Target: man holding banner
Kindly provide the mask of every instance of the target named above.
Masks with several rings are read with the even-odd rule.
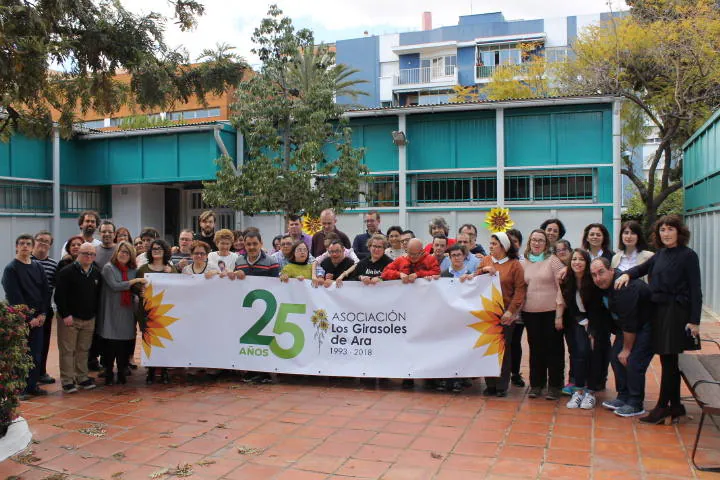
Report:
[[[414,238],[409,240],[407,248],[407,254],[396,259],[384,269],[382,276],[382,280],[402,280],[403,283],[412,283],[418,278],[437,276],[441,274],[439,265],[435,257],[426,253],[423,248],[421,240]]]

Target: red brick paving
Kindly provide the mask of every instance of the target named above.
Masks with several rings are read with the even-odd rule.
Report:
[[[139,368],[126,386],[101,387],[91,391],[64,396],[57,385],[46,387],[52,394],[22,404],[20,413],[27,419],[34,436],[33,453],[39,460],[28,466],[9,459],[0,464],[0,478],[46,479],[58,474],[74,479],[146,480],[161,470],[191,464],[193,479],[290,479],[294,480],[376,478],[389,480],[511,478],[593,479],[720,478],[720,474],[706,474],[693,470],[689,457],[700,411],[692,400],[685,402],[691,418],[676,426],[645,426],[632,419],[621,419],[600,407],[590,412],[565,409],[566,398],[553,402],[527,399],[525,389],[513,388],[506,399],[484,398],[479,384],[459,395],[424,391],[419,384],[414,391],[403,391],[397,381],[378,389],[364,387],[354,382],[334,382],[318,379],[303,383],[298,378],[284,377],[275,385],[249,386],[233,378],[215,383],[188,385],[178,376],[171,385],[144,386],[144,375]],[[699,460],[720,465],[720,432],[709,425],[703,435]],[[655,360],[648,372],[647,408],[657,399],[659,365]],[[707,316],[703,322],[703,332],[720,340],[720,322]],[[77,431],[100,423],[107,432],[99,439]],[[262,449],[255,453],[239,453],[240,447]],[[598,395],[599,402],[614,395],[610,390]],[[57,361],[50,370],[57,377]],[[50,358],[57,358],[55,347]]]

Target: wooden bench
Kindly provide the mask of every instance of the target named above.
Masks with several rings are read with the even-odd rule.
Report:
[[[692,454],[692,461],[695,468],[701,471],[720,472],[720,467],[701,467],[696,464],[695,457],[699,441],[706,415],[712,416],[720,414],[720,354],[680,354],[679,359],[679,367],[682,377],[687,385],[695,400],[701,408],[701,416],[698,427]],[[720,344],[712,340],[703,338],[703,342],[713,342],[720,348]]]

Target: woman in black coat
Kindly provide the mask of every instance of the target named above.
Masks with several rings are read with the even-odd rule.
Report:
[[[685,414],[685,409],[680,400],[680,384],[681,380],[678,364],[678,355],[684,351],[687,334],[698,337],[702,303],[702,298],[699,260],[697,254],[687,246],[691,233],[678,215],[668,215],[660,218],[654,226],[654,241],[658,252],[647,261],[628,270],[616,282],[616,288],[621,288],[631,279],[649,276],[649,286],[652,293],[652,300],[656,308],[652,328],[653,347],[656,354],[660,355],[662,370],[660,392],[658,403],[648,416],[639,420],[644,423],[659,424],[670,418],[673,422]]]

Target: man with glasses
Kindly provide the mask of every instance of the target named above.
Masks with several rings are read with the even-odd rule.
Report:
[[[49,257],[49,252],[53,242],[53,235],[48,231],[44,230],[39,232],[35,235],[35,242],[31,256],[32,260],[37,261],[43,267],[49,286],[49,294],[51,298],[54,290],[57,267],[57,261]],[[46,369],[52,330],[53,311],[51,308],[43,325],[43,347],[38,382],[41,384],[54,384],[56,380],[48,374]]]
[[[441,277],[456,278],[462,282],[475,273],[476,269],[472,269],[467,266],[466,260],[468,256],[468,251],[465,245],[463,245],[459,242],[447,249],[449,262],[448,268],[442,269]]]
[[[25,305],[34,311],[27,319],[29,328],[28,339],[28,345],[33,364],[26,380],[26,387],[21,395],[21,400],[25,400],[30,396],[47,395],[47,392],[38,387],[38,383],[43,346],[43,327],[47,314],[51,311],[50,290],[48,281],[42,266],[37,262],[32,260],[31,255],[34,245],[34,237],[28,234],[22,234],[15,239],[16,254],[14,259],[5,267],[2,279],[2,285],[9,305]]]
[[[313,286],[318,286],[322,283],[326,288],[329,287],[348,270],[355,265],[354,261],[345,255],[345,248],[339,239],[333,239],[327,247],[327,252],[328,256],[319,264],[324,272],[324,276],[317,276],[313,278]]]
[[[401,235],[401,243],[402,247],[405,251],[407,254],[407,248],[408,244],[411,239],[415,238],[415,233],[411,230],[404,230]]]
[[[383,280],[401,280],[403,284],[414,283],[417,278],[430,277],[440,275],[440,268],[435,257],[426,253],[423,248],[421,240],[414,238],[408,241],[407,254],[396,259],[385,268],[381,276]]]
[[[55,299],[58,311],[58,344],[60,356],[60,374],[64,393],[76,393],[79,387],[87,390],[95,388],[95,380],[88,376],[88,354],[93,338],[96,317],[99,306],[100,292],[102,283],[100,269],[95,265],[96,249],[91,243],[84,243],[80,248],[76,261],[59,272],[57,276]]]
[[[471,238],[467,233],[461,233],[457,235],[456,241],[456,245],[460,245],[465,247],[465,256],[464,263],[466,268],[474,273],[479,267],[480,260],[476,256],[469,253],[469,251],[472,245]],[[451,259],[447,257],[441,262],[440,267],[441,271],[449,270],[451,263]]]
[[[278,263],[280,270],[290,262],[290,253],[294,242],[293,238],[290,234],[286,234],[281,237],[280,244],[280,249],[276,252],[270,256]]]
[[[186,266],[192,264],[192,259],[191,248],[194,237],[194,232],[190,229],[184,229],[180,232],[179,239],[179,248],[177,252],[173,253],[170,259],[170,263],[181,273]]]
[[[376,211],[373,210],[366,213],[364,221],[366,226],[366,232],[358,235],[354,238],[352,248],[355,252],[360,260],[367,258],[370,254],[370,252],[367,245],[370,238],[377,233],[382,233],[379,228],[380,224],[380,214]]]

